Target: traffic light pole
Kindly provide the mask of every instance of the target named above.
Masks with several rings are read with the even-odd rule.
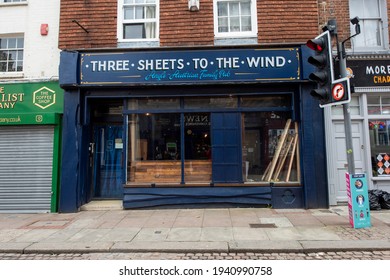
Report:
[[[351,115],[349,103],[345,103],[341,106],[343,106],[344,122],[345,133],[346,149],[348,172],[350,174],[355,174],[355,165],[353,149],[352,128]],[[346,65],[346,58],[344,48],[344,43],[339,43],[338,50],[339,64],[340,78],[344,78],[348,76]]]

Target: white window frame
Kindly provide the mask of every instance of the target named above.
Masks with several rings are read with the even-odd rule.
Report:
[[[359,24],[361,29],[361,34],[356,36],[364,36],[364,20],[376,20],[380,25],[380,34],[381,46],[368,46],[356,45],[356,38],[352,38],[352,50],[355,52],[359,52],[382,51],[389,50],[388,25],[387,8],[386,1],[382,0],[378,0],[379,16],[378,18],[374,17],[364,17],[361,15],[357,15],[351,14],[351,7],[350,10],[350,17],[353,18],[358,16],[360,20]],[[351,35],[354,35],[356,33],[355,29],[355,25],[350,24]],[[357,4],[354,0],[350,0],[349,3],[350,7]]]
[[[0,0],[0,5],[25,5],[27,4],[27,0]],[[8,2],[5,2],[6,1]]]
[[[251,3],[251,31],[237,32],[219,32],[218,29],[218,3],[221,2],[239,2],[244,0],[213,0],[214,25],[214,33],[216,38],[228,38],[257,37],[258,30],[257,23],[257,1],[255,0],[249,0]]]
[[[138,20],[124,20],[124,12],[123,14],[124,6],[124,0],[118,0],[117,17],[117,34],[118,42],[142,42],[159,41],[159,28],[160,0],[156,0],[156,16],[155,20],[153,19],[143,19],[142,21]],[[139,23],[141,22],[156,22],[156,25],[155,38],[144,38],[128,39],[124,39],[123,36],[124,28],[124,24],[129,23]]]
[[[7,48],[1,50],[11,50],[18,51],[23,50],[23,59],[21,60],[16,60],[22,62],[22,70],[20,71],[1,71],[0,69],[0,77],[17,76],[23,74],[24,70],[25,52],[25,39],[23,35],[13,35],[15,36],[9,35],[0,35],[0,38],[3,39],[18,39],[23,38],[23,48],[19,48],[11,49]],[[8,60],[7,58],[7,62],[8,64]]]

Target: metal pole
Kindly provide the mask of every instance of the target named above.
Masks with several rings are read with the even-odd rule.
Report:
[[[348,174],[355,174],[355,164],[353,151],[352,128],[351,115],[350,110],[349,103],[343,104],[344,124],[345,132],[346,150],[348,169]],[[338,53],[339,61],[340,78],[344,78],[347,77],[346,62],[345,52],[343,43],[339,43]]]

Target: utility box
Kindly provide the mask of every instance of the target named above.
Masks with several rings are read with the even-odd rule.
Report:
[[[365,228],[371,226],[370,215],[370,210],[368,192],[368,187],[366,174],[363,173],[359,174],[352,174],[346,173],[347,192],[348,196],[349,219],[351,224],[353,228]]]

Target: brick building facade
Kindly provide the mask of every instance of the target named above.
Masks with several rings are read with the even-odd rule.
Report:
[[[123,0],[93,0],[77,1],[61,1],[60,31],[59,46],[62,50],[60,68],[60,84],[65,90],[62,189],[60,200],[60,211],[71,212],[93,199],[111,198],[122,199],[124,208],[182,205],[271,205],[275,208],[312,208],[327,207],[332,196],[328,183],[327,169],[336,164],[327,158],[324,114],[317,101],[309,94],[314,85],[308,81],[308,75],[312,69],[306,62],[310,52],[305,45],[306,41],[317,36],[329,19],[337,18],[339,39],[350,35],[349,1],[315,1],[199,0],[200,6],[190,11],[188,0],[141,1]],[[380,47],[387,51],[388,33],[386,14],[386,36],[380,36]],[[387,4],[380,0],[381,10]]]
[[[88,0],[84,1],[68,0],[61,2],[60,36],[59,43],[60,49],[97,48],[117,48],[117,0]],[[288,1],[257,1],[258,33],[258,44],[290,43],[304,42],[318,33],[318,20],[317,16],[319,11],[316,0],[290,0]],[[160,47],[185,46],[210,46],[214,44],[213,12],[213,0],[200,0],[200,10],[196,12],[189,12],[187,0],[167,0],[160,3]],[[80,23],[88,32],[82,29],[74,21]]]

